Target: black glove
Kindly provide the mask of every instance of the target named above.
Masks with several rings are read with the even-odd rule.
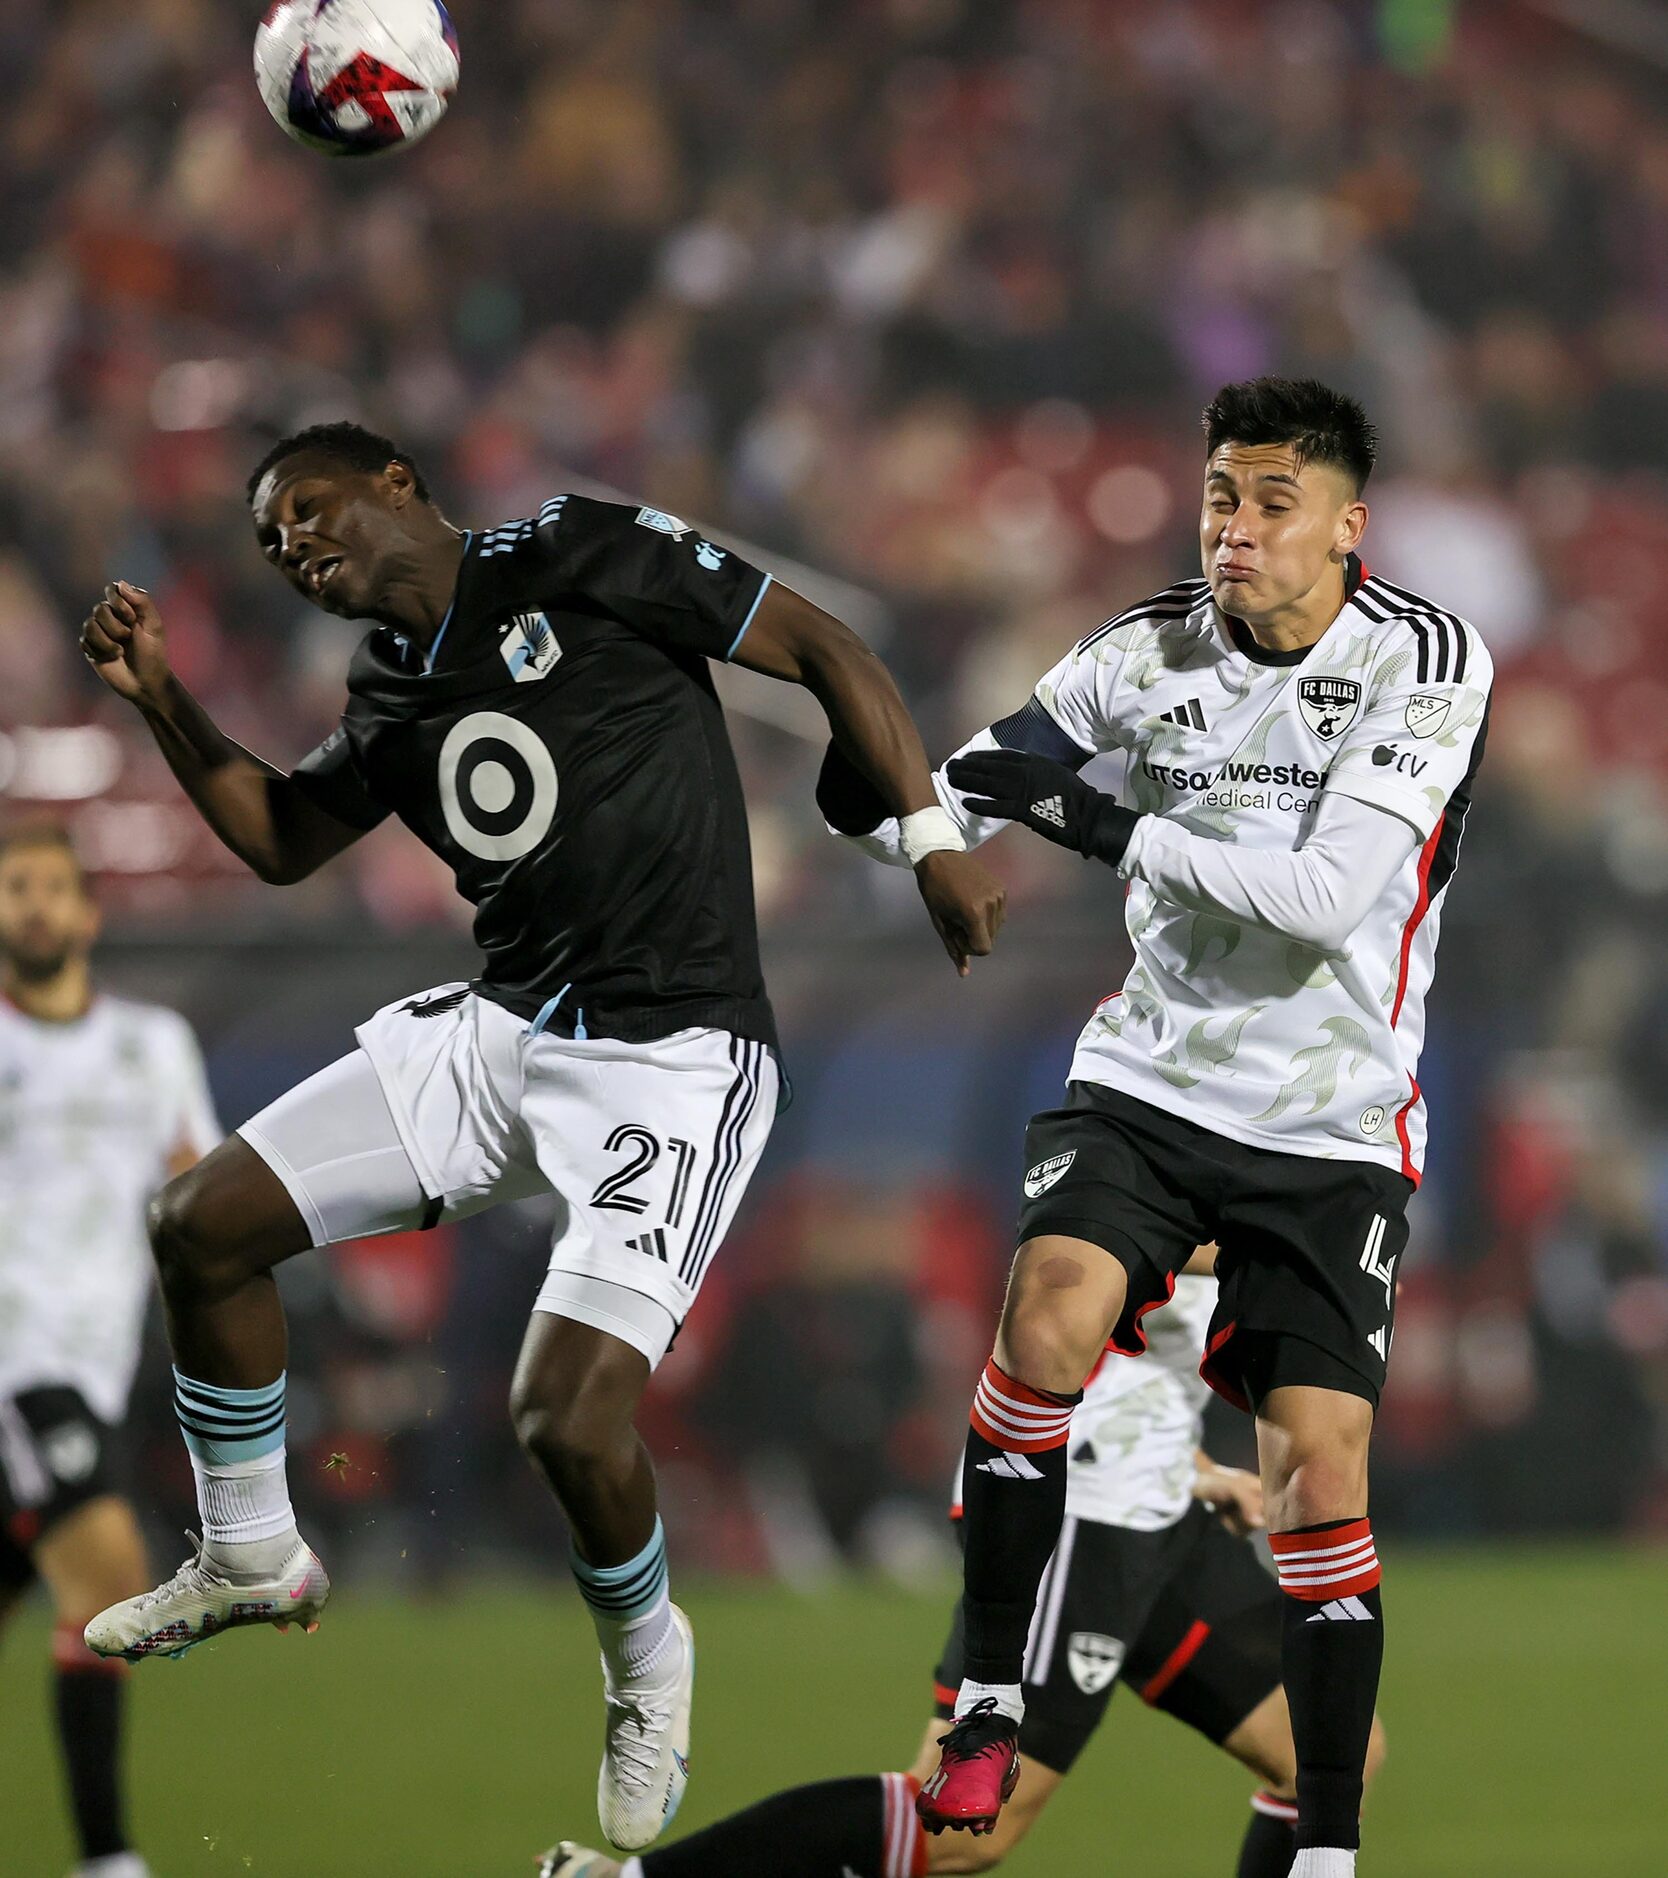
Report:
[[[893,814],[869,779],[851,763],[835,743],[830,742],[819,773],[815,791],[817,805],[828,824],[842,834],[852,836],[869,834]]]
[[[1120,862],[1139,816],[1081,780],[1075,771],[1050,759],[1017,751],[977,751],[954,759],[946,769],[947,778],[975,814],[1018,822],[1056,843],[1115,867]]]

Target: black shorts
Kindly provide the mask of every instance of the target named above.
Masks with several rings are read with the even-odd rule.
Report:
[[[1219,1297],[1201,1372],[1216,1391],[1240,1408],[1251,1408],[1276,1386],[1311,1385],[1346,1391],[1378,1404],[1394,1324],[1394,1269],[1408,1237],[1404,1210],[1415,1188],[1406,1175],[1377,1163],[1285,1154],[1237,1142],[1098,1083],[1073,1081],[1066,1106],[1036,1114],[1027,1128],[1025,1192],[1018,1226],[1020,1243],[1047,1233],[1079,1238],[1103,1247],[1123,1264],[1130,1279],[1126,1306],[1110,1341],[1126,1355],[1145,1350],[1140,1318],[1170,1297],[1176,1273],[1199,1244],[1217,1242]]]
[[[1067,1774],[1104,1716],[1117,1683],[1126,1682],[1150,1705],[1164,1710],[1219,1744],[1281,1684],[1282,1611],[1278,1587],[1250,1541],[1233,1537],[1216,1515],[1196,1505],[1174,1526],[1152,1533],[1066,1518],[1057,1550],[1042,1582],[1027,1648],[1023,1687],[1026,1709],[1020,1737],[1021,1753],[1062,1775]],[[949,1720],[963,1673],[963,1619],[959,1603],[934,1681],[938,1715]]]
[[[21,1587],[33,1577],[32,1552],[36,1542],[62,1518],[94,1499],[119,1490],[115,1431],[92,1411],[78,1391],[66,1385],[49,1385],[0,1398],[0,1589]]]

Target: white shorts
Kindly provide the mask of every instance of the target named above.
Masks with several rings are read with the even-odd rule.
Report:
[[[237,1130],[286,1186],[317,1245],[429,1226],[511,1200],[554,1192],[559,1210],[551,1262],[534,1308],[592,1324],[631,1343],[656,1365],[691,1306],[761,1154],[775,1115],[779,1071],[769,1047],[715,1029],[689,1029],[647,1043],[567,1039],[546,1034],[462,984],[451,984],[384,1008],[356,1032],[361,1047],[288,1092]]]

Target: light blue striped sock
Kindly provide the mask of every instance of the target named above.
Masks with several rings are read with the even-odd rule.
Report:
[[[175,1370],[175,1405],[195,1476],[206,1555],[221,1565],[256,1572],[280,1562],[296,1542],[295,1521],[287,1490],[285,1442],[285,1376],[262,1388],[241,1390],[204,1384]]]
[[[664,1528],[658,1516],[650,1540],[638,1555],[619,1566],[592,1567],[573,1550],[569,1562],[582,1597],[590,1608],[600,1645],[612,1676],[623,1679],[643,1676],[654,1667],[673,1632]]]
[[[174,1369],[176,1413],[187,1445],[194,1458],[218,1467],[256,1460],[284,1446],[286,1378],[282,1373],[273,1383],[256,1389],[230,1389],[198,1382]]]

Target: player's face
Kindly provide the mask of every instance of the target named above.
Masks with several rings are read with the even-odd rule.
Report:
[[[1214,452],[1207,463],[1201,523],[1202,566],[1221,611],[1253,623],[1276,616],[1309,594],[1358,543],[1367,515],[1346,473],[1330,465],[1299,461],[1290,445],[1251,445],[1226,442]]]
[[[402,465],[391,464],[386,472],[353,472],[330,460],[304,453],[277,463],[256,488],[251,512],[262,552],[304,598],[328,612],[350,619],[373,615],[387,584],[386,569],[398,535],[399,511],[409,497],[410,484]]]
[[[33,981],[53,979],[74,959],[85,957],[97,936],[98,915],[72,855],[56,845],[23,843],[0,854],[0,956],[20,978]]]

